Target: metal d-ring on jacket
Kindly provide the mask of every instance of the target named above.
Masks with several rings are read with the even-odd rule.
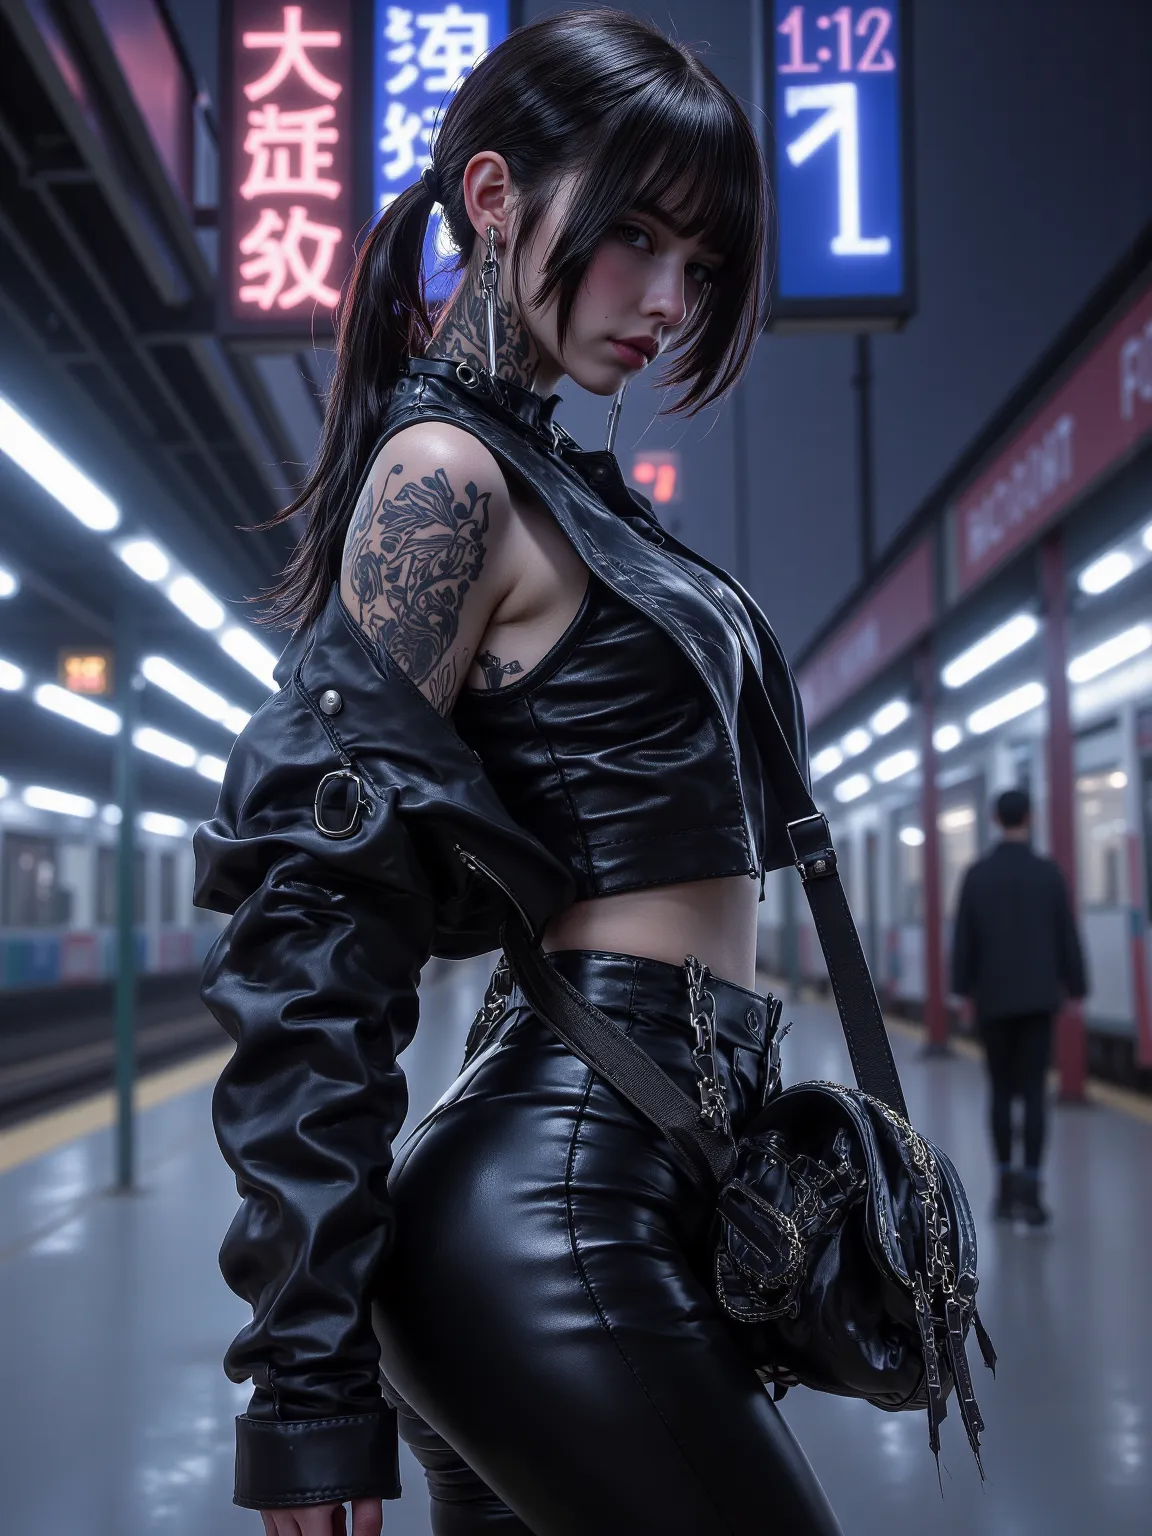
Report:
[[[535,935],[577,894],[572,872],[514,819],[498,797],[479,757],[347,613],[335,588],[319,621],[290,644],[277,667],[278,691],[254,714],[232,751],[215,816],[196,832],[196,904],[232,915],[206,962],[202,996],[237,1045],[213,1098],[216,1130],[243,1199],[220,1253],[225,1278],[253,1306],[253,1319],[229,1348],[225,1364],[231,1380],[254,1382],[250,1409],[237,1420],[237,1502],[284,1505],[397,1491],[395,1417],[381,1395],[370,1302],[393,1235],[386,1175],[408,1097],[396,1059],[416,1030],[418,972],[429,956],[460,958],[493,950],[512,904]],[[380,442],[417,419],[461,424],[538,494],[596,580],[661,628],[698,676],[741,773],[756,756],[738,752],[739,733],[774,709],[801,763],[807,762],[803,718],[794,682],[767,622],[738,586],[662,531],[645,501],[627,489],[610,454],[581,452],[551,419],[554,401],[445,363],[412,359],[393,389]],[[750,874],[791,863],[791,850],[769,786],[747,784],[742,802],[765,807],[758,851],[749,825]]]

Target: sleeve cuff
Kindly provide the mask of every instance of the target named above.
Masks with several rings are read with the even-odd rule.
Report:
[[[255,1509],[286,1508],[361,1498],[400,1498],[396,1414],[385,1407],[381,1412],[313,1420],[261,1420],[242,1415],[236,1421],[235,1504]]]

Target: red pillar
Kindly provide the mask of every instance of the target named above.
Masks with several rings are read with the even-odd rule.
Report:
[[[1045,616],[1045,655],[1049,721],[1047,748],[1048,804],[1051,853],[1065,875],[1073,908],[1078,919],[1073,796],[1073,741],[1070,717],[1067,672],[1067,582],[1062,532],[1058,529],[1046,538],[1041,547],[1041,569]],[[1086,1045],[1082,1007],[1069,1003],[1058,1018],[1056,1047],[1061,1099],[1066,1102],[1085,1101]]]
[[[935,680],[932,643],[930,637],[921,644],[917,659],[920,701],[922,794],[921,813],[924,840],[923,849],[925,993],[925,1021],[927,1028],[927,1047],[930,1052],[941,1053],[948,1051],[949,1028],[943,972],[942,945],[942,921],[937,787],[936,780],[936,752],[933,739],[935,727]]]

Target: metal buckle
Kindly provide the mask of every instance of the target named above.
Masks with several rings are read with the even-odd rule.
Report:
[[[365,797],[361,777],[349,769],[344,768],[326,773],[318,784],[314,799],[314,822],[317,829],[322,835],[334,840],[342,840],[353,836],[360,826],[361,812],[371,811],[371,802]],[[339,780],[350,781],[355,788],[356,797],[347,826],[341,827],[329,827],[322,818],[324,794],[327,788]]]
[[[831,841],[827,817],[822,813],[818,812],[787,824],[786,828],[796,867],[804,884],[813,879],[828,877],[836,872],[837,860]],[[818,822],[823,828],[824,835],[819,846],[806,853],[799,851],[793,830]]]

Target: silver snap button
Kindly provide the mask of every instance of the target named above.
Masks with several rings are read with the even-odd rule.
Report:
[[[319,707],[326,716],[334,716],[343,708],[343,701],[341,695],[335,689],[326,689],[319,698]]]

